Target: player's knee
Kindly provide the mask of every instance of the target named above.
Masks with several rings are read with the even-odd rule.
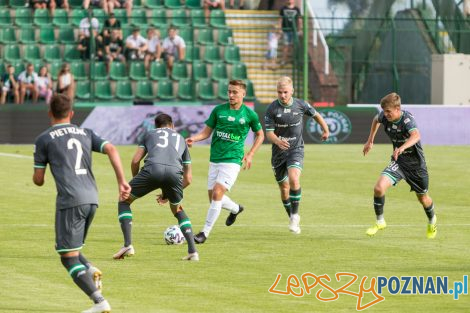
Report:
[[[382,185],[378,184],[377,183],[374,187],[374,196],[382,196],[384,195],[386,190]]]

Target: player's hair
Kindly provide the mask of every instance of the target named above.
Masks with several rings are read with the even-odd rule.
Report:
[[[240,87],[244,90],[246,91],[246,87],[247,87],[244,81],[240,80],[230,80],[229,85],[235,86],[239,86]]]
[[[391,107],[396,108],[396,107],[400,108],[401,104],[401,99],[399,95],[397,93],[393,92],[383,97],[380,102],[381,108],[383,109]]]
[[[283,76],[278,80],[277,85],[278,88],[282,86],[289,86],[293,87],[293,82],[291,78],[287,76]]]
[[[57,119],[59,119],[66,118],[69,113],[72,109],[72,103],[69,97],[64,94],[55,94],[52,98],[50,102],[50,113],[51,111],[53,117]]]
[[[159,114],[155,117],[155,126],[156,128],[160,128],[164,127],[171,126],[173,122],[171,116],[167,114],[163,113]]]

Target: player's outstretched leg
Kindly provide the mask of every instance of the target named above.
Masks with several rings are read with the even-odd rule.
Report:
[[[230,211],[230,213],[226,220],[226,226],[231,226],[236,220],[238,215],[244,211],[244,207],[242,205],[238,204],[231,200],[228,196],[224,195],[222,199],[222,208],[226,209]]]
[[[207,239],[212,229],[220,214],[222,206],[222,201],[220,201],[212,200],[208,211],[205,224],[202,231],[195,235],[194,239],[197,244],[203,244]]]
[[[99,291],[102,291],[102,278],[103,274],[102,273],[98,268],[94,266],[86,259],[84,255],[80,252],[79,255],[79,261],[87,268],[87,272],[91,275],[96,287]]]
[[[188,255],[183,258],[183,260],[194,261],[199,261],[199,256],[195,244],[191,221],[187,215],[186,215],[185,211],[181,209],[181,210],[176,213],[175,216],[177,218],[179,226],[186,240],[188,247]]]
[[[385,220],[383,216],[383,211],[385,200],[385,196],[378,197],[374,196],[374,208],[376,216],[376,224],[371,227],[367,229],[366,234],[369,236],[373,236],[380,230],[382,230],[386,228],[386,224]]]
[[[130,206],[130,204],[124,201],[120,201],[118,205],[118,217],[121,227],[122,232],[124,237],[124,246],[115,254],[113,256],[114,259],[122,259],[125,257],[129,257],[134,255],[135,251],[131,243],[132,219],[132,212]]]
[[[428,239],[433,239],[436,237],[437,233],[437,217],[434,211],[434,205],[431,199],[427,196],[422,196],[428,198],[425,200],[429,199],[430,200],[426,201],[418,196],[420,200],[420,202],[431,202],[431,204],[426,207],[423,203],[423,207],[426,214],[428,218],[427,233],[426,235]]]
[[[301,188],[297,189],[299,190],[294,190],[290,189],[289,194],[289,195],[291,206],[290,216],[289,229],[292,233],[296,234],[300,234],[301,232],[300,225],[299,227],[300,221],[300,215],[298,214],[299,206],[301,198]]]

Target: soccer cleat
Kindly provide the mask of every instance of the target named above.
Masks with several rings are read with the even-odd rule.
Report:
[[[88,270],[88,271],[91,275],[96,287],[99,291],[102,291],[102,272],[97,268],[93,266],[91,266]]]
[[[203,233],[205,232],[199,232],[198,234],[194,235],[194,240],[196,244],[203,244],[206,240],[207,238],[205,234]]]
[[[300,234],[301,232],[301,230],[299,226],[300,218],[299,214],[294,214],[290,216],[289,229],[292,233],[296,234]]]
[[[131,245],[127,247],[123,247],[115,254],[113,256],[114,259],[124,259],[124,257],[130,257],[134,255],[135,253],[135,251],[132,245]]]
[[[108,302],[108,301],[105,300],[101,302],[96,304],[91,308],[81,312],[84,313],[107,313],[111,312],[111,307]]]
[[[437,233],[437,217],[435,214],[434,223],[429,223],[427,226],[427,234],[426,234],[428,239],[434,239],[436,237]]]
[[[189,261],[199,261],[199,257],[198,252],[193,252],[195,253],[191,253],[186,256],[182,258],[182,260]]]
[[[226,220],[226,226],[230,226],[235,222],[238,215],[239,214],[243,212],[244,208],[242,205],[239,205],[239,211],[236,213],[230,213]]]
[[[384,221],[382,222],[375,222],[377,223],[373,226],[367,229],[366,234],[369,236],[373,236],[380,230],[382,230],[386,228],[386,222]]]

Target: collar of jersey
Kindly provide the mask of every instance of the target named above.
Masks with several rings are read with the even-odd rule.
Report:
[[[282,104],[282,102],[278,99],[277,99],[279,104],[283,107],[288,107],[292,106],[294,100],[292,96],[291,98],[287,104],[287,105]]]
[[[60,124],[56,124],[51,127],[61,126],[68,125],[72,124],[70,123],[58,123]]]
[[[397,121],[392,121],[393,124],[397,124],[398,123],[402,120],[404,113],[402,110],[400,117]]]

